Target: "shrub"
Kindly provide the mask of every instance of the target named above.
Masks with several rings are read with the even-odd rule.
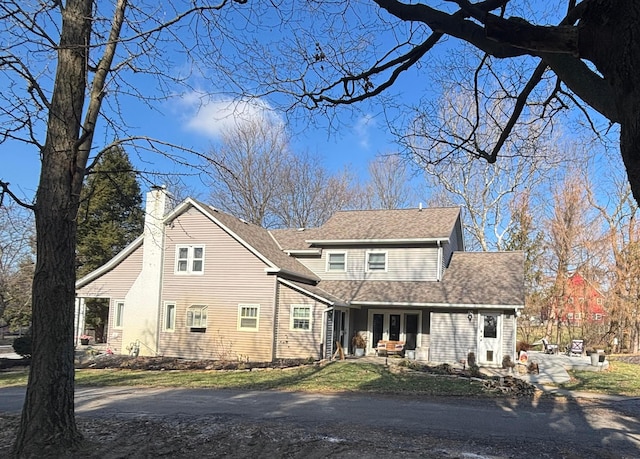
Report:
[[[15,352],[23,357],[27,358],[31,358],[32,350],[32,339],[30,335],[26,335],[21,337],[16,338],[13,343],[13,348]]]

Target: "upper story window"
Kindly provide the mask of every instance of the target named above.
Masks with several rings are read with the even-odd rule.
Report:
[[[597,299],[597,303],[598,305],[602,305],[603,303],[603,298],[599,297]]]
[[[259,305],[242,305],[242,304],[238,306],[238,330],[257,331],[259,323]]]
[[[366,266],[368,271],[387,271],[387,252],[367,252],[367,262]]]
[[[176,246],[176,263],[175,272],[179,274],[203,274],[204,262],[204,246]]]
[[[290,328],[293,330],[311,330],[311,307],[303,305],[291,305],[291,319]]]
[[[346,252],[329,252],[327,255],[327,260],[326,271],[335,271],[346,272],[346,262],[347,256]]]

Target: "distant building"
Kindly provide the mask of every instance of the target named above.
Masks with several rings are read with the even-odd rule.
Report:
[[[607,315],[604,305],[605,298],[598,288],[594,286],[579,273],[577,272],[568,277],[564,297],[564,301],[559,311],[562,321],[570,325],[579,325],[585,323],[591,323],[600,324],[604,323]]]

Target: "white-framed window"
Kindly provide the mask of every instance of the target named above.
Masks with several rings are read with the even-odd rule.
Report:
[[[347,252],[328,252],[327,255],[326,271],[332,271],[345,272],[347,264]]]
[[[207,326],[207,305],[192,305],[187,308],[186,317],[186,325],[188,328],[201,329],[205,329]]]
[[[598,313],[595,313],[594,316],[594,320],[598,321],[602,320],[603,317],[602,314]]]
[[[176,304],[171,302],[165,302],[164,308],[164,312],[163,331],[175,331],[176,313]]]
[[[367,256],[366,271],[387,271],[387,252],[367,252]]]
[[[598,305],[602,305],[603,303],[603,298],[599,297],[597,299],[597,303]]]
[[[114,328],[122,328],[123,326],[123,321],[124,307],[125,305],[124,301],[116,301],[115,303],[115,307]]]
[[[582,318],[582,313],[577,312],[574,314],[574,318],[577,320],[581,320]]]
[[[306,331],[311,330],[312,311],[311,306],[305,305],[291,305],[291,315],[290,330],[301,330]]]
[[[182,245],[178,245],[176,248],[176,259],[175,270],[176,274],[203,274],[204,266],[204,246]]]
[[[240,304],[238,307],[238,330],[257,331],[259,326],[259,305],[247,304]]]
[[[570,320],[572,320],[574,317],[573,313],[567,313],[567,318]]]
[[[567,299],[567,303],[569,304],[573,304],[574,300],[573,297],[568,297]]]

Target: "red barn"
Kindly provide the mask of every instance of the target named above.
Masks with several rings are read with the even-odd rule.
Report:
[[[604,323],[606,312],[604,308],[604,295],[586,279],[576,272],[567,279],[567,284],[564,297],[564,304],[561,312],[563,321],[569,324],[576,325],[586,322],[595,323]]]

